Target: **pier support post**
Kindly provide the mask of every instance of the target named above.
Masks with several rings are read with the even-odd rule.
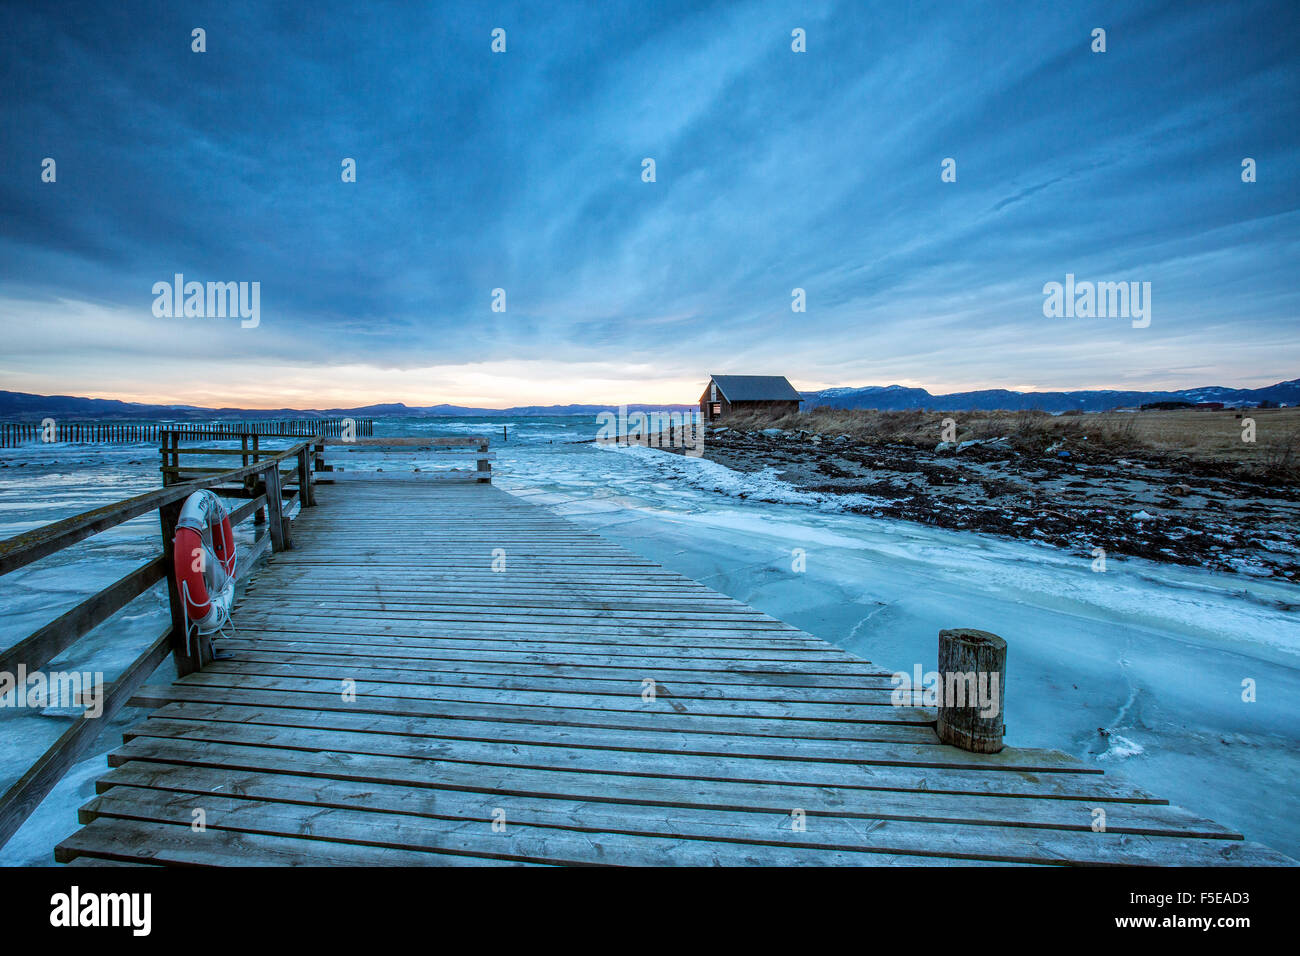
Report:
[[[313,446],[313,453],[315,457],[313,468],[313,474],[319,474],[329,472],[333,470],[333,466],[326,464],[324,457],[326,447],[323,440]],[[313,478],[313,483],[317,480]]]
[[[160,449],[162,481],[164,487],[174,483],[179,479],[179,475],[169,469],[177,467],[179,460],[177,451],[179,444],[179,440],[173,441],[174,432],[168,431],[163,431]]]
[[[310,446],[303,446],[297,457],[297,468],[298,474],[299,496],[302,508],[315,506],[314,487],[313,489],[310,453]]]
[[[266,470],[264,484],[267,501],[268,526],[273,552],[278,552],[292,548],[289,532],[289,521],[284,515],[281,479],[278,462]]]
[[[940,630],[938,655],[939,701],[936,731],[941,741],[975,753],[995,753],[1003,750],[1005,685],[1006,641],[987,631],[962,628]]]
[[[259,441],[260,436],[255,433],[252,437],[252,444],[251,459],[253,463],[257,463],[260,459],[259,451],[260,445]],[[267,519],[267,512],[265,508],[260,508],[256,510],[254,518],[254,524],[258,525],[266,523]]]
[[[242,431],[240,435],[241,445],[241,459],[243,467],[247,467],[250,463],[249,452],[249,436]],[[248,475],[241,481],[246,492],[252,497],[256,496],[256,475]]]

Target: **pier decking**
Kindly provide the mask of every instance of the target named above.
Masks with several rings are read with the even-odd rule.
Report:
[[[293,524],[294,545],[254,573],[233,615],[236,634],[217,645],[220,658],[162,691],[149,686],[135,698],[157,709],[129,732],[81,814],[82,828],[58,846],[56,859],[81,865],[115,862],[228,865],[281,864],[1243,864],[1293,861],[1058,752],[1008,749],[994,756],[973,755],[937,742],[931,711],[891,706],[889,672],[671,571],[486,483],[371,481],[323,485]]]

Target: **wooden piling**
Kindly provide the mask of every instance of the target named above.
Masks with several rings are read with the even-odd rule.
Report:
[[[1006,645],[1005,640],[987,631],[961,628],[940,631],[938,656],[939,702],[936,730],[941,741],[975,753],[997,753],[1003,749]]]

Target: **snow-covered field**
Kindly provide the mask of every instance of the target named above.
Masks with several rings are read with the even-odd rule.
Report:
[[[572,442],[595,435],[595,423],[581,418],[380,423],[380,434],[487,434],[493,439],[497,485],[582,523],[641,554],[893,670],[934,669],[940,628],[966,626],[994,631],[1008,640],[1007,726],[1010,744],[1068,750],[1295,857],[1300,855],[1300,745],[1300,588],[1283,583],[1153,563],[1109,559],[1105,573],[1094,573],[1088,560],[1029,543],[849,514],[827,496],[795,492],[770,473],[742,475],[714,463],[641,448],[610,448]],[[51,446],[0,452],[0,538],[157,485],[157,451],[150,447]],[[157,520],[140,519],[0,580],[0,646],[8,645],[140,562],[157,547]],[[54,843],[76,827],[74,808],[88,798],[105,752],[117,744],[126,715],[102,734],[95,754],[73,771],[0,855],[0,864],[46,863]],[[72,649],[65,666],[113,672],[131,660],[164,620],[164,598],[154,592]],[[0,786],[9,786],[59,733],[66,717],[0,711]],[[391,461],[348,463],[350,467],[405,467]],[[1246,681],[1255,686],[1255,702],[1242,701]],[[510,442],[499,443],[502,424],[510,426]],[[153,679],[170,679],[170,662]]]

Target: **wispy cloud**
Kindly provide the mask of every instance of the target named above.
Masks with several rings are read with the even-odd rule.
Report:
[[[0,154],[0,369],[9,388],[131,396],[229,391],[219,402],[281,401],[300,381],[359,400],[521,402],[691,399],[708,371],[781,372],[804,386],[906,382],[932,387],[1256,384],[1297,375],[1300,103],[1300,15],[1292,3],[1259,1],[1219,7],[1004,4],[870,5],[845,3],[427,4],[360,10],[353,5],[224,3],[195,14],[162,2],[34,8],[7,14],[3,67],[6,148]],[[1044,319],[1041,286],[1067,274],[1153,282],[1152,326]],[[179,271],[192,279],[261,281],[262,325],[252,331],[206,319],[154,319],[150,287]],[[489,52],[491,28],[508,29],[508,53]],[[1092,27],[1108,29],[1107,53],[1089,52]],[[58,160],[58,183],[39,181],[44,156]],[[1239,181],[1244,156],[1259,162],[1259,182]],[[207,53],[190,52],[192,27],[207,29]],[[807,29],[808,53],[790,51],[792,28]],[[807,290],[808,313],[790,312],[792,288]],[[357,183],[340,181],[342,158],[357,159]],[[944,157],[957,159],[957,183],[939,181]],[[641,182],[642,158],[657,160],[657,183]],[[491,311],[492,289],[506,289],[507,312]],[[278,394],[251,367],[281,375]]]

